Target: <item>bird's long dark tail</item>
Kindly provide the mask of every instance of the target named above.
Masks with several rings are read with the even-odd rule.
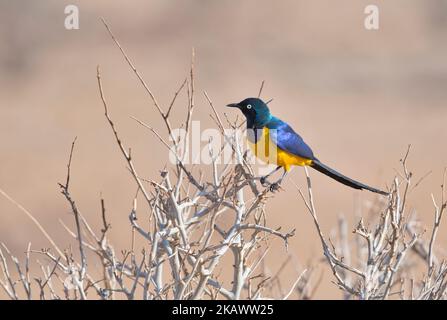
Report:
[[[376,193],[383,195],[389,195],[389,193],[380,190],[369,186],[354,180],[345,176],[325,165],[318,160],[314,158],[310,166],[314,169],[330,177],[343,184],[353,188],[362,190],[363,189]]]

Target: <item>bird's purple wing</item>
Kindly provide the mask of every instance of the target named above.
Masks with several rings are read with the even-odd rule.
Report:
[[[280,149],[306,159],[315,159],[313,152],[309,146],[305,143],[301,136],[294,131],[287,123],[277,118],[273,118],[267,125],[269,129],[270,138]]]

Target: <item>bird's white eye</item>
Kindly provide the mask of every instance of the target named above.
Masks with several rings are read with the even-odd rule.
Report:
[[[247,107],[247,109],[251,109],[252,107],[252,105],[248,104]]]

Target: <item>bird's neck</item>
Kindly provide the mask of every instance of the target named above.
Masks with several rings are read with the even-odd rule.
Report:
[[[269,114],[265,115],[258,115],[254,118],[247,118],[247,128],[250,129],[261,129],[265,127],[271,119],[273,117]]]
[[[247,118],[247,129],[254,129],[258,127],[255,125],[255,121],[256,120],[252,119]]]

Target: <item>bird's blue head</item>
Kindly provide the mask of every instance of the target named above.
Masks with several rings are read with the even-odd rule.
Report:
[[[262,128],[271,120],[272,116],[268,107],[266,103],[264,103],[261,99],[257,98],[247,98],[238,103],[227,104],[228,107],[234,107],[240,109],[242,113],[243,113],[247,120],[247,128]]]

